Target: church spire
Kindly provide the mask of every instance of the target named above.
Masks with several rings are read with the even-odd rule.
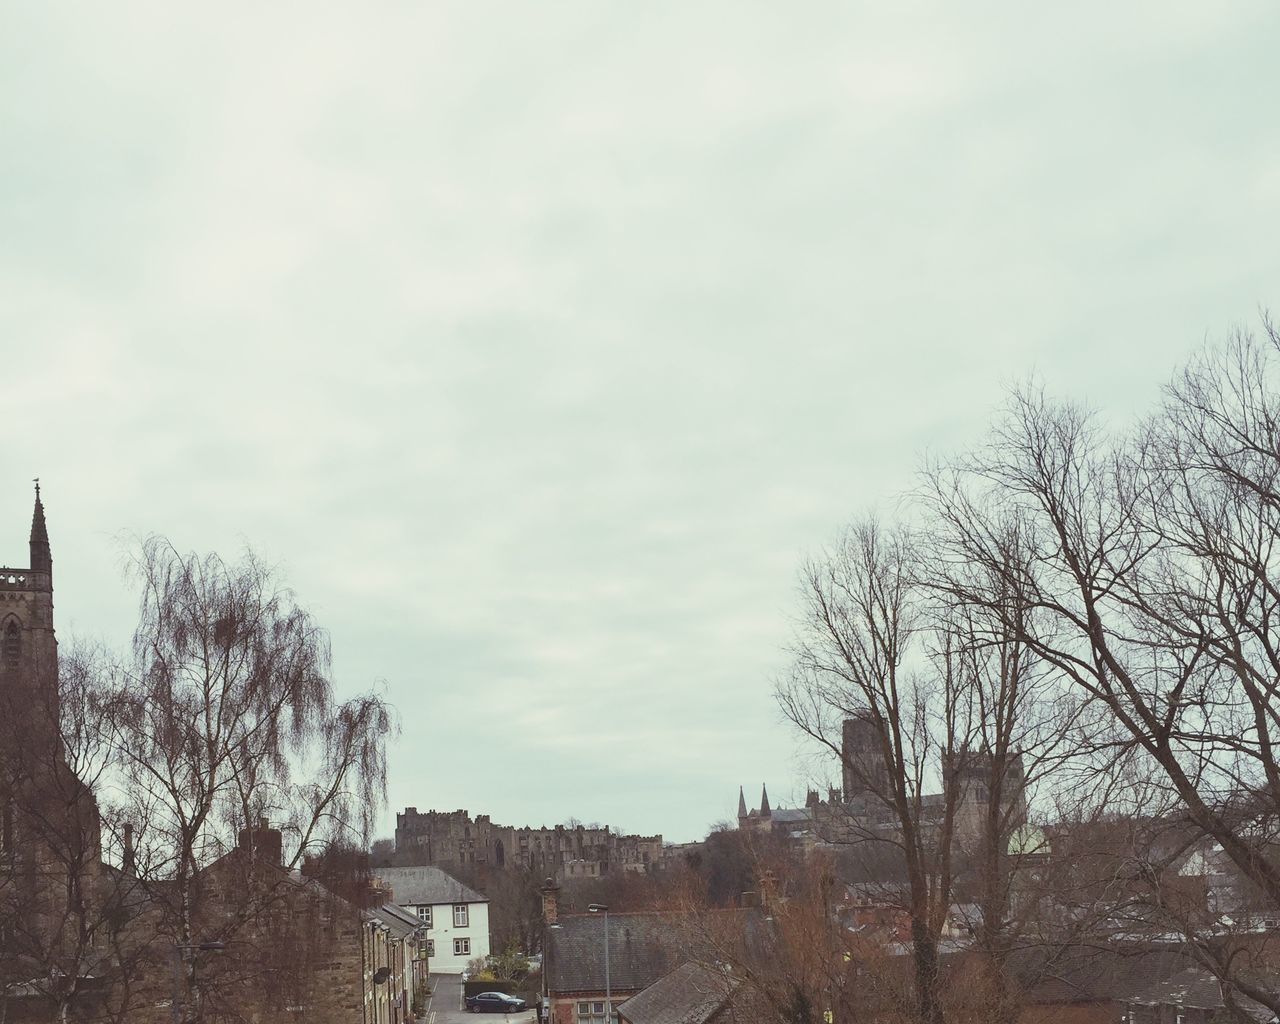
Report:
[[[762,793],[760,811],[760,817],[765,818],[771,817],[771,810],[767,794],[767,786],[762,783]]]
[[[51,550],[40,492],[40,487],[38,477],[35,481],[35,501],[30,538],[30,568],[34,571],[41,571],[51,574],[52,570]]]
[[[738,816],[739,820],[747,819],[748,814],[745,802],[743,787],[741,785],[740,788],[738,810]]]

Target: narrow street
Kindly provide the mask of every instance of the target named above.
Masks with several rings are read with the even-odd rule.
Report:
[[[489,1014],[483,1016],[467,1013],[463,1007],[461,976],[457,975],[431,975],[432,994],[425,1008],[418,1016],[419,1024],[472,1024],[483,1019],[508,1022],[512,1024],[535,1024],[536,1012],[532,1009],[520,1013],[507,1015]]]

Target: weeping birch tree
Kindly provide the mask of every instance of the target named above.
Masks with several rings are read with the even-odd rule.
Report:
[[[395,726],[390,708],[374,691],[340,703],[333,698],[328,637],[272,570],[249,552],[233,563],[216,555],[183,554],[162,537],[145,540],[131,568],[142,594],[131,658],[110,708],[110,723],[122,774],[121,792],[137,829],[135,862],[161,912],[163,941],[171,943],[179,984],[174,996],[183,1021],[206,1019],[201,1008],[220,1005],[219,985],[232,989],[253,966],[230,955],[282,898],[289,871],[334,842],[367,845],[373,819],[384,798],[386,774],[385,742]],[[221,888],[218,914],[201,905],[212,897],[204,876],[236,849],[245,883]],[[202,965],[199,946],[221,943],[228,954]]]

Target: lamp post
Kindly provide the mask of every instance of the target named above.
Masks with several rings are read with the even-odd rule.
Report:
[[[611,998],[609,938],[608,917],[608,905],[592,903],[587,908],[590,913],[602,913],[604,923],[604,952],[606,1008],[606,1018],[607,1024],[613,1024],[614,1019]]]

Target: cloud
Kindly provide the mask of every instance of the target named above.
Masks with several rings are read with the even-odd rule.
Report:
[[[1037,370],[1050,386],[1126,416],[1143,407],[1181,354],[1273,301],[1280,142],[1258,129],[1278,75],[1266,45],[1273,5],[1090,5],[1052,12],[1015,5],[644,5],[222,5],[215,14],[136,0],[106,7],[41,5],[14,14],[0,43],[0,331],[11,433],[7,516],[19,544],[28,509],[17,485],[39,472],[47,480],[63,628],[124,635],[133,603],[116,579],[116,532],[163,530],[183,546],[234,549],[246,539],[284,563],[296,588],[333,632],[337,669],[348,688],[384,677],[406,723],[393,763],[392,805],[467,806],[511,821],[612,820],[686,840],[732,809],[739,782],[787,793],[806,765],[770,701],[794,606],[794,567],[852,515],[909,487],[918,452],[976,438],[1007,381]]]

